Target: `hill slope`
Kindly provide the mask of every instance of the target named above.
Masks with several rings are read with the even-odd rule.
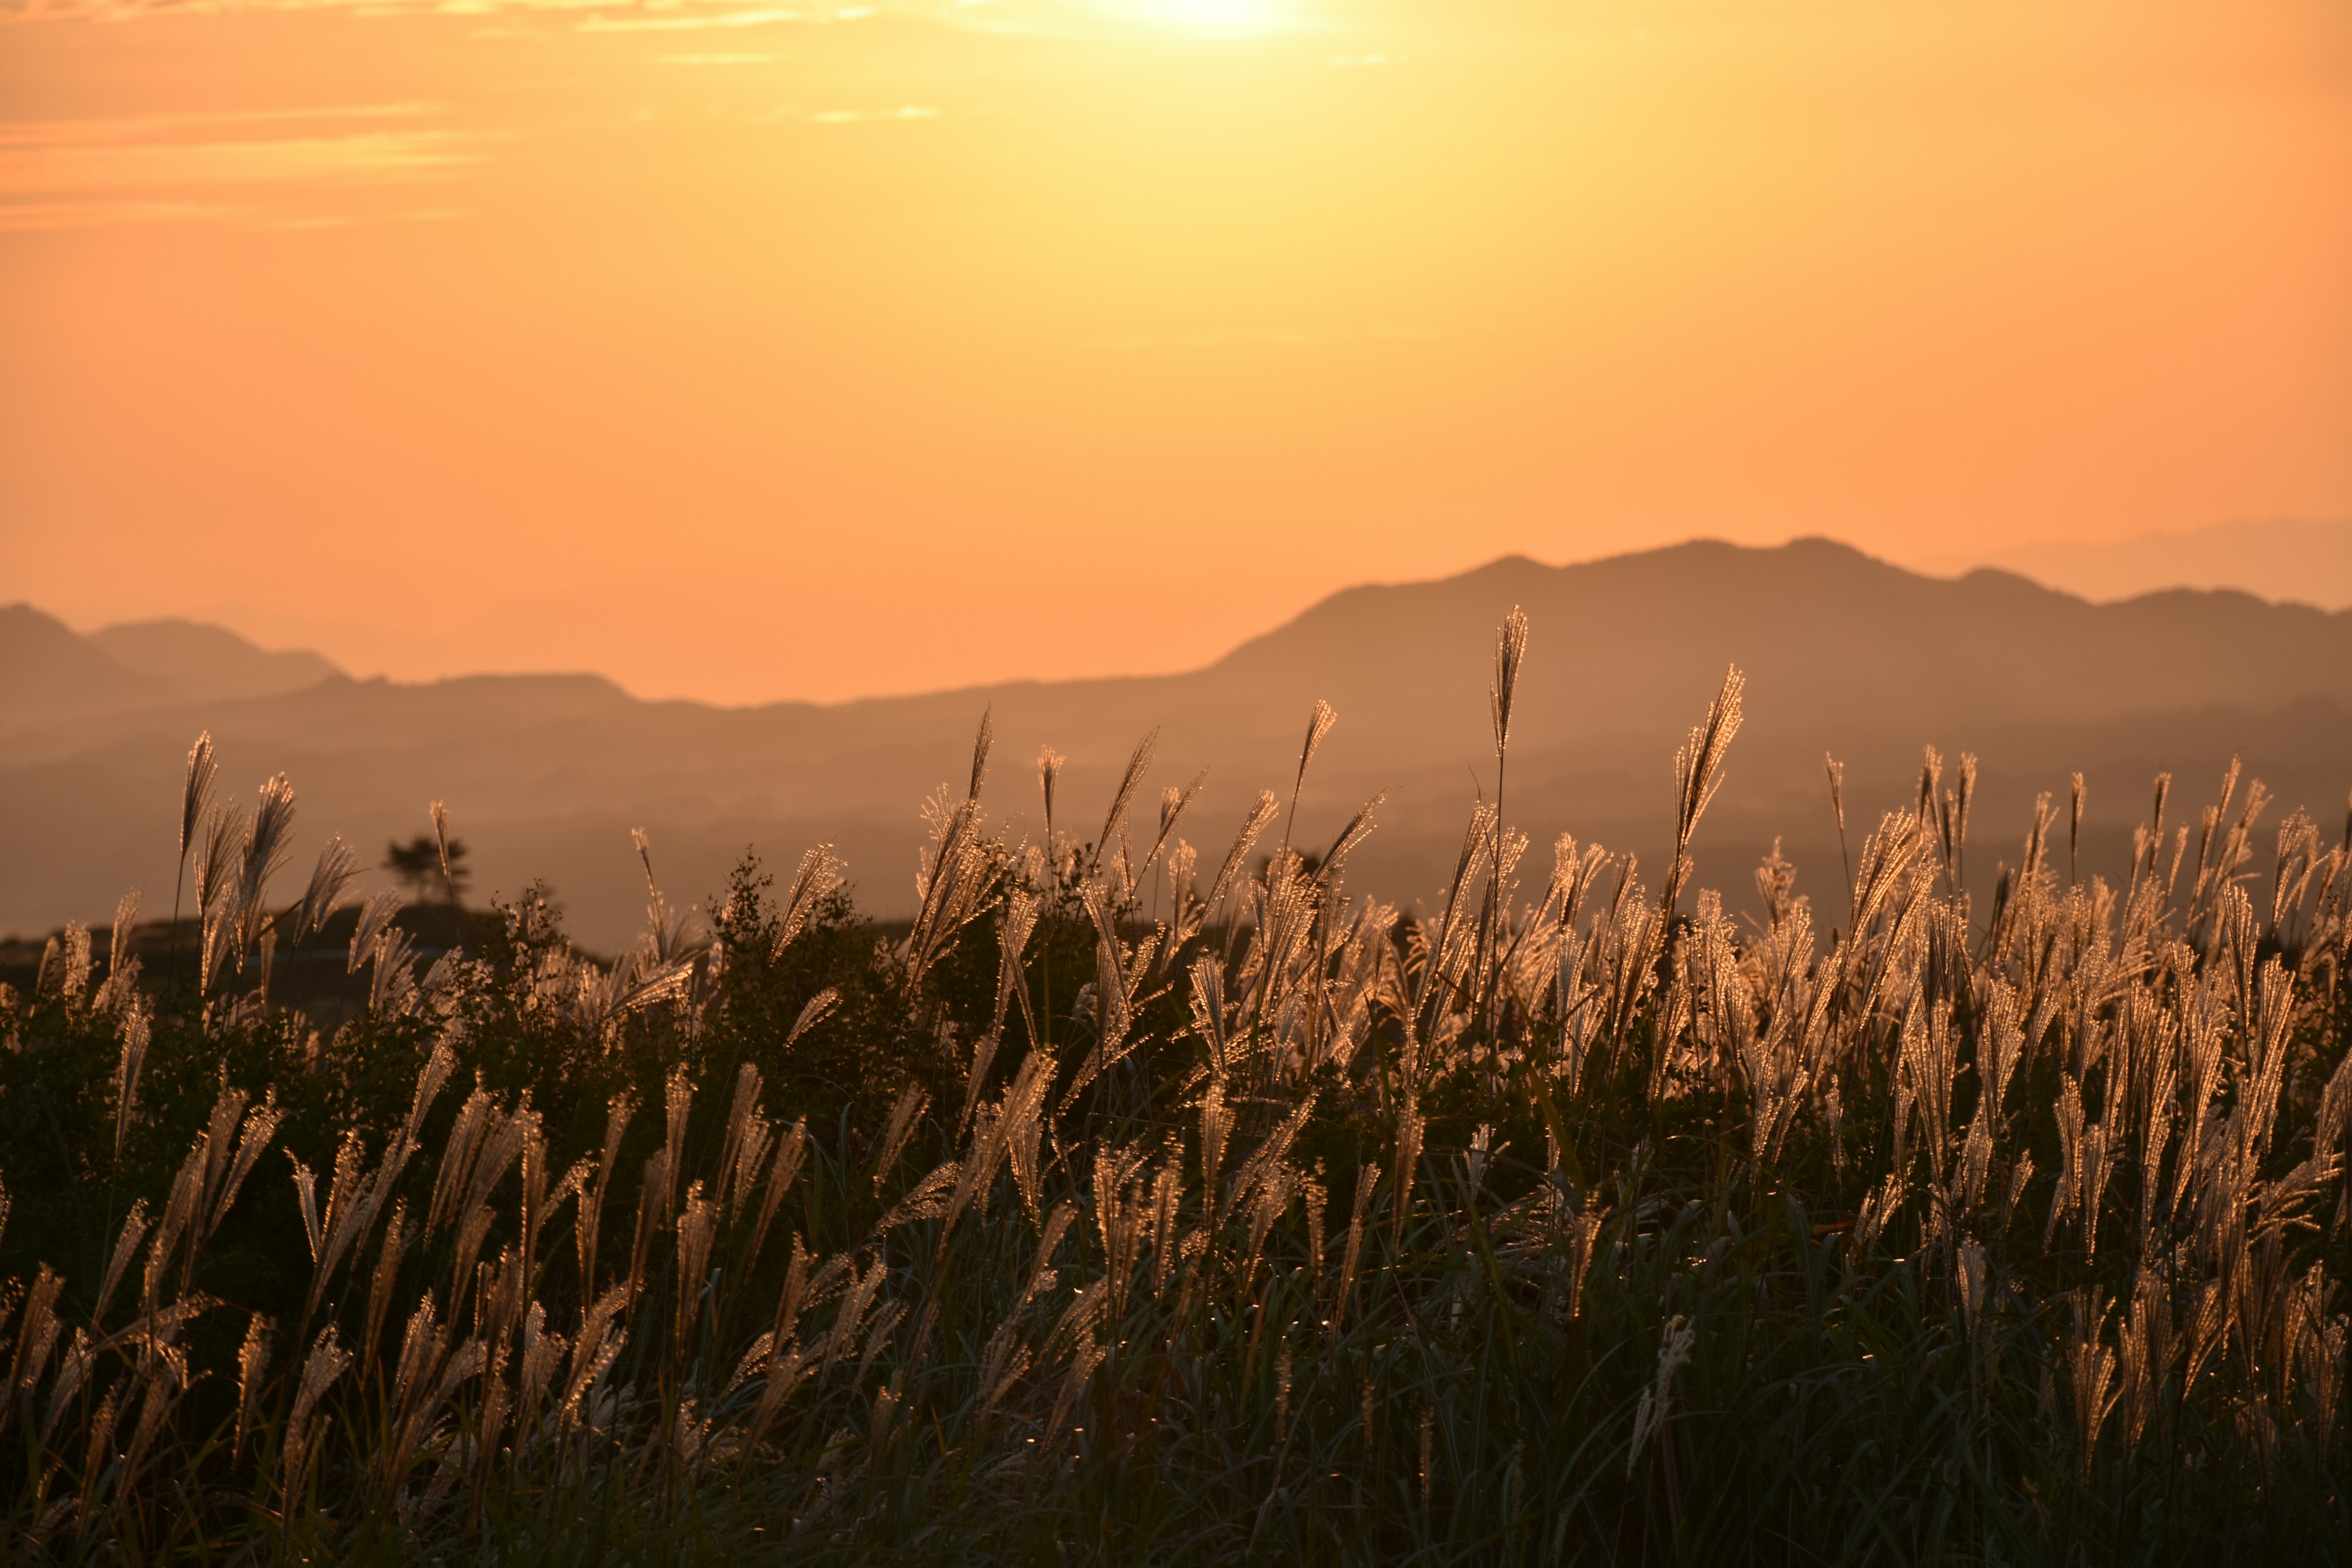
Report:
[[[310,688],[340,673],[332,662],[309,650],[269,651],[261,648],[226,628],[178,619],[158,619],[113,625],[89,635],[88,640],[127,669],[167,681],[187,700],[203,701],[284,693]]]
[[[1927,570],[1957,570],[1967,564],[1990,564],[2015,571],[2045,584],[2095,600],[2116,599],[2180,585],[2240,588],[2262,597],[2337,609],[2352,607],[2352,521],[2281,520],[2227,522],[2179,533],[2152,532],[2124,540],[2099,542],[2050,542],[2001,551],[1989,557],[1955,557],[1919,563]]]
[[[224,628],[174,618],[119,624],[85,635],[26,604],[0,607],[0,737],[20,737],[28,730],[76,734],[90,722],[119,713],[299,691],[341,674],[334,665],[312,651],[268,651]]]
[[[1201,671],[1169,677],[1005,686],[840,704],[731,709],[636,700],[597,677],[486,677],[415,686],[332,678],[298,691],[16,721],[0,778],[0,930],[105,913],[124,887],[169,888],[181,758],[199,726],[219,740],[225,785],[287,770],[301,794],[301,855],[336,830],[374,859],[386,837],[422,830],[427,801],[444,798],[477,853],[483,893],[547,877],[590,942],[617,942],[637,920],[644,891],[626,829],[645,826],[673,894],[701,897],[747,845],[781,862],[819,839],[842,847],[867,906],[885,912],[909,903],[921,795],[967,769],[972,727],[991,709],[997,736],[993,808],[1035,821],[1034,755],[1046,742],[1069,754],[1060,826],[1091,836],[1112,777],[1139,735],[1160,731],[1151,790],[1211,771],[1186,837],[1216,848],[1259,787],[1287,789],[1307,708],[1325,697],[1342,716],[1308,779],[1298,837],[1312,841],[1377,790],[1391,792],[1381,826],[1354,865],[1357,888],[1403,900],[1427,894],[1450,862],[1468,805],[1493,784],[1486,697],[1496,625],[1517,603],[1534,628],[1514,739],[1509,815],[1539,846],[1563,829],[1654,858],[1667,831],[1673,751],[1734,662],[1748,675],[1748,726],[1702,839],[1704,882],[1744,889],[1748,859],[1781,834],[1814,896],[1843,895],[1821,770],[1824,748],[1849,761],[1853,835],[1915,794],[1922,742],[1984,757],[1978,833],[1984,869],[2013,845],[2034,794],[2090,775],[2095,855],[2126,840],[2158,767],[2181,774],[2172,821],[2187,820],[2234,752],[2281,795],[2332,823],[2352,782],[2352,615],[2267,604],[2240,594],[2174,592],[2100,606],[1992,571],[1949,582],[1919,576],[1823,540],[1759,550],[1706,542],[1561,568],[1512,557],[1448,580],[1346,590]]]
[[[70,722],[76,717],[168,701],[175,695],[170,684],[153,676],[133,672],[62,623],[26,604],[0,606],[0,731],[14,723],[52,721]]]

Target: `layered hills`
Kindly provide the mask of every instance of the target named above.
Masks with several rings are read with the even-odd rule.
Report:
[[[747,847],[786,866],[810,842],[838,845],[867,908],[885,914],[909,905],[923,795],[967,772],[974,726],[990,710],[998,740],[987,797],[1017,832],[1039,830],[1034,757],[1048,743],[1069,757],[1056,826],[1091,837],[1116,773],[1141,736],[1158,733],[1151,790],[1208,775],[1183,833],[1213,856],[1260,787],[1287,794],[1310,705],[1328,700],[1341,717],[1307,779],[1297,837],[1309,843],[1381,791],[1381,826],[1352,864],[1351,887],[1403,901],[1434,895],[1473,802],[1496,787],[1486,692],[1497,623],[1517,604],[1533,628],[1507,778],[1507,815],[1541,846],[1563,830],[1656,860],[1671,825],[1672,752],[1734,664],[1748,676],[1747,724],[1700,841],[1700,882],[1736,891],[1776,835],[1817,901],[1843,903],[1842,856],[1823,781],[1823,751],[1844,760],[1852,845],[1883,810],[1915,801],[1924,745],[1982,758],[1972,869],[2014,855],[2035,795],[2085,773],[2092,801],[2085,869],[2116,858],[2160,769],[2178,775],[2168,824],[2190,820],[2235,754],[2291,808],[2340,825],[2352,771],[2352,614],[2183,589],[2100,605],[1992,570],[1948,580],[1917,575],[1825,540],[1761,550],[1706,541],[1559,568],[1513,556],[1447,580],[1344,590],[1201,670],[1159,677],[997,686],[837,704],[737,708],[638,700],[597,676],[493,676],[411,685],[348,679],[314,656],[265,654],[215,628],[155,624],[83,637],[21,605],[0,618],[0,931],[104,915],[125,888],[143,888],[151,913],[170,899],[181,759],[198,728],[215,734],[227,786],[288,772],[300,797],[301,856],[336,831],[371,858],[424,826],[426,802],[443,798],[478,856],[477,889],[509,892],[543,878],[590,943],[614,944],[635,925],[645,892],[627,829],[644,826],[672,897],[704,898]]]

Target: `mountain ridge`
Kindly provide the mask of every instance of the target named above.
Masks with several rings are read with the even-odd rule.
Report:
[[[173,616],[116,624],[83,634],[27,603],[0,606],[0,730],[61,716],[65,719],[294,692],[342,674],[331,661],[310,650],[266,650],[226,627]]]
[[[177,616],[112,624],[88,635],[88,640],[131,671],[163,679],[189,697],[204,700],[296,691],[342,673],[334,664],[310,649],[265,650],[229,629]]]
[[[1919,569],[1944,575],[1976,563],[2001,567],[2096,602],[2116,602],[2181,585],[2237,588],[2271,601],[2306,604],[2326,610],[2352,609],[2352,520],[2273,519],[2222,522],[2179,531],[2156,531],[2104,542],[2053,540],[1969,555],[1948,553],[1912,563]]]
[[[1848,759],[1857,839],[1879,807],[1914,798],[1922,742],[1984,756],[1987,822],[2000,824],[2078,768],[2094,774],[2095,834],[2128,835],[2117,803],[2145,801],[2144,764],[2219,773],[2234,748],[2293,805],[2331,812],[2352,779],[2352,725],[2340,675],[2352,668],[2352,616],[2192,590],[2099,606],[1998,570],[1929,579],[1828,540],[1760,549],[1707,541],[1561,567],[1510,556],[1446,579],[1343,589],[1201,668],[1178,674],[996,683],[830,704],[644,701],[594,674],[477,676],[416,684],[333,676],[296,690],[20,724],[0,773],[0,856],[18,872],[0,892],[0,930],[104,913],[125,886],[170,884],[181,758],[198,727],[215,733],[231,799],[281,769],[299,790],[306,844],[336,830],[360,846],[418,832],[427,800],[445,799],[477,853],[478,888],[509,893],[548,876],[592,941],[613,942],[635,922],[644,893],[626,830],[646,826],[675,896],[708,895],[747,843],[786,863],[811,841],[836,841],[878,913],[909,901],[921,795],[968,769],[971,731],[986,710],[999,736],[992,808],[1034,819],[1029,759],[1048,743],[1070,756],[1064,795],[1083,819],[1141,735],[1157,731],[1160,758],[1146,789],[1211,777],[1186,835],[1215,847],[1261,785],[1287,791],[1307,708],[1324,698],[1341,714],[1306,784],[1303,837],[1386,790],[1382,824],[1355,864],[1364,891],[1418,897],[1457,847],[1461,816],[1493,771],[1486,699],[1496,623],[1518,602],[1534,626],[1514,731],[1511,816],[1538,841],[1564,829],[1652,855],[1664,828],[1672,752],[1735,662],[1748,676],[1748,724],[1707,833],[1718,852],[1746,855],[1784,832],[1820,866],[1837,864],[1820,780],[1823,749]],[[1745,871],[1717,869],[1716,886],[1744,887]],[[1805,820],[1767,821],[1765,803]]]

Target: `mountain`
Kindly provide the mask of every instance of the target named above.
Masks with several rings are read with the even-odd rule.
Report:
[[[71,734],[82,724],[112,715],[294,692],[341,674],[332,664],[311,651],[266,651],[225,628],[174,619],[123,623],[84,635],[26,604],[0,607],[0,736],[45,727]]]
[[[1822,777],[1824,749],[1848,763],[1849,854],[1881,811],[1916,800],[1922,744],[1982,757],[1973,868],[2015,854],[2036,794],[2090,779],[2086,869],[2118,858],[2159,769],[2180,779],[2167,826],[2189,820],[2235,753],[2281,797],[2333,825],[2352,779],[2352,617],[2227,593],[2170,592],[2099,605],[1991,570],[1938,581],[1818,539],[1765,550],[1706,542],[1559,568],[1514,557],[1442,581],[1348,589],[1202,669],[1176,676],[987,687],[907,698],[738,709],[639,700],[595,676],[481,677],[419,685],[331,677],[296,691],[18,720],[0,767],[0,931],[105,914],[124,887],[144,887],[153,910],[173,880],[174,815],[184,754],[198,727],[210,728],[239,798],[270,772],[287,771],[300,798],[299,857],[339,831],[373,861],[385,840],[424,830],[427,802],[446,799],[486,894],[548,878],[585,940],[609,948],[635,927],[645,893],[627,829],[649,829],[656,866],[673,898],[707,897],[747,846],[784,869],[808,843],[834,841],[846,856],[866,907],[889,913],[910,904],[922,795],[967,772],[974,726],[990,710],[997,740],[987,800],[1020,831],[1038,831],[1034,757],[1045,743],[1069,754],[1056,826],[1091,837],[1129,749],[1156,728],[1160,757],[1134,816],[1148,830],[1160,788],[1210,775],[1184,832],[1213,860],[1259,787],[1288,794],[1308,708],[1323,697],[1340,712],[1302,795],[1297,838],[1317,843],[1375,791],[1388,792],[1378,828],[1352,865],[1351,887],[1402,901],[1434,895],[1475,798],[1496,786],[1486,695],[1497,623],[1516,603],[1532,623],[1507,782],[1507,815],[1535,841],[1528,875],[1541,877],[1558,832],[1637,851],[1654,877],[1671,825],[1672,754],[1734,663],[1748,675],[1747,724],[1699,842],[1701,883],[1736,892],[1777,835],[1816,899],[1842,902],[1841,850]]]
[[[169,684],[152,675],[132,671],[63,624],[26,604],[0,606],[0,722],[63,719],[169,701],[175,694]]]
[[[2000,719],[2065,720],[2339,694],[2352,660],[2352,616],[2265,603],[2242,593],[2166,592],[2116,605],[2092,605],[2001,571],[1979,570],[1954,583],[1920,576],[1824,539],[1759,550],[1706,541],[1562,568],[1512,556],[1445,582],[1345,590],[1226,658],[1207,673],[1227,680],[1307,676],[1334,700],[1402,698],[1397,719],[1417,724],[1414,709],[1459,708],[1459,692],[1482,685],[1496,624],[1512,604],[1523,605],[1548,656],[1529,668],[1527,742],[1539,747],[1603,733],[1672,734],[1687,724],[1688,692],[1710,688],[1734,662],[1749,676],[1751,717],[1765,722],[1870,712],[1945,722]],[[1456,718],[1474,731],[1485,721],[1475,706]]]
[[[1956,572],[1982,563],[2013,571],[2049,586],[2095,600],[2115,600],[2178,586],[2236,588],[2265,598],[2336,609],[2352,607],[2352,521],[2326,521],[2277,520],[2227,522],[2181,532],[2151,532],[2112,542],[2047,542],[1980,556],[1950,556],[1920,563],[1924,569]]]
[[[320,655],[306,650],[270,651],[260,648],[226,628],[173,618],[122,623],[89,634],[87,640],[129,670],[169,682],[184,699],[200,701],[281,694],[314,686],[341,672]]]

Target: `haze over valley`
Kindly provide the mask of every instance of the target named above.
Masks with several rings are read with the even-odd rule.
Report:
[[[1528,875],[1542,876],[1559,831],[1657,859],[1670,827],[1671,757],[1733,664],[1748,676],[1747,721],[1700,843],[1699,882],[1740,897],[1752,863],[1778,836],[1818,905],[1844,897],[1822,753],[1844,761],[1852,847],[1884,811],[1916,802],[1923,745],[1982,759],[1969,865],[1973,883],[2016,853],[2035,795],[2088,776],[2087,859],[2106,869],[2148,812],[2151,775],[2176,774],[2168,825],[2194,821],[2234,754],[2279,797],[2270,820],[2302,805],[2336,837],[2352,773],[2352,614],[2183,589],[2100,605],[1996,571],[1931,579],[1824,540],[1770,548],[1701,542],[1564,567],[1509,556],[1454,578],[1345,590],[1201,669],[1173,676],[990,685],[911,697],[735,708],[636,699],[597,675],[488,675],[417,684],[352,679],[315,655],[264,652],[214,627],[159,622],[80,636],[26,605],[0,612],[0,930],[33,935],[68,915],[102,921],[126,888],[142,889],[150,917],[168,912],[179,765],[197,730],[210,730],[236,795],[282,770],[299,792],[298,857],[339,832],[372,864],[387,840],[425,830],[426,803],[440,798],[474,851],[478,898],[546,880],[583,941],[611,949],[641,923],[645,885],[628,832],[644,826],[673,897],[702,900],[748,846],[782,869],[817,841],[840,847],[863,907],[887,916],[911,908],[922,797],[965,773],[981,714],[993,715],[989,809],[1036,837],[1040,746],[1067,754],[1058,828],[1091,837],[1114,778],[1143,735],[1159,737],[1146,796],[1206,776],[1181,833],[1213,858],[1260,788],[1287,795],[1308,710],[1320,698],[1340,715],[1306,779],[1296,838],[1311,845],[1384,791],[1376,830],[1350,863],[1350,888],[1406,904],[1436,897],[1472,803],[1495,784],[1485,693],[1496,624],[1517,604],[1533,628],[1507,785],[1509,819],[1533,840]]]

